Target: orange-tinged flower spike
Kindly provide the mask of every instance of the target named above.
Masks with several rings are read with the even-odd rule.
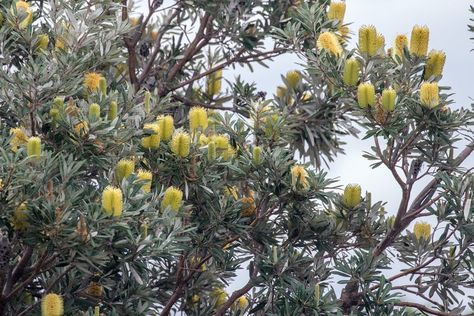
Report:
[[[293,89],[293,90],[297,88],[301,80],[301,75],[296,71],[288,71],[285,78],[287,83],[288,83],[289,87]]]
[[[38,36],[38,49],[42,50],[46,50],[48,46],[49,42],[49,36],[46,34],[41,34],[39,35]]]
[[[95,103],[91,103],[93,104],[90,104],[88,113],[88,117],[90,121],[95,121],[99,119],[100,117],[100,112],[101,108],[100,108],[99,104]]]
[[[102,207],[107,215],[111,215],[115,217],[120,217],[122,213],[123,204],[122,199],[122,193],[121,189],[113,186],[107,186],[102,194]]]
[[[109,107],[108,111],[107,118],[109,121],[113,121],[117,116],[118,112],[118,105],[116,101],[111,101]]]
[[[10,135],[12,136],[10,140],[10,146],[12,151],[15,152],[17,151],[19,146],[24,145],[28,142],[28,138],[22,128],[11,128],[9,132]]]
[[[183,158],[188,156],[190,151],[190,137],[188,133],[186,132],[179,132],[174,134],[172,139],[171,142],[171,151],[176,155],[179,157]]]
[[[167,115],[165,116],[160,116],[157,118],[157,122],[159,126],[162,139],[166,141],[171,139],[173,135],[174,131],[174,120],[172,116],[171,115]]]
[[[241,311],[241,312],[245,311],[248,307],[249,306],[249,302],[246,296],[240,296],[234,303],[232,308],[236,311]]]
[[[367,54],[370,58],[370,56],[374,56],[377,52],[377,33],[376,28],[372,25],[368,25],[370,26],[363,25],[359,30],[359,52]]]
[[[369,82],[365,82],[367,83],[363,83],[359,84],[358,89],[358,103],[361,108],[365,108],[368,106],[373,106],[375,103],[375,90],[374,86]]]
[[[279,98],[284,98],[287,92],[287,88],[283,86],[278,86],[276,90],[276,96]]]
[[[190,129],[193,133],[194,132],[199,128],[200,128],[204,131],[208,126],[208,117],[207,112],[204,108],[200,107],[192,107],[189,112],[189,121]]]
[[[438,84],[435,82],[431,83],[427,82],[425,82],[421,84],[420,91],[420,102],[426,107],[431,108],[436,107],[439,103],[439,91]]]
[[[152,40],[152,41],[156,41],[158,37],[158,32],[157,30],[153,30],[150,32],[150,36]]]
[[[207,94],[210,96],[214,96],[219,94],[221,90],[222,80],[222,69],[220,69],[208,75],[206,79],[208,80],[206,82],[207,86]]]
[[[26,17],[20,22],[19,27],[20,29],[24,29],[29,26],[32,22],[33,17],[33,13],[31,9],[29,4],[26,2],[21,0],[16,2],[16,10],[20,15],[24,15]]]
[[[442,75],[443,70],[446,58],[445,52],[433,50],[429,53],[426,63],[424,73],[424,79],[427,80],[431,77],[433,76],[436,78]]]
[[[394,89],[390,88],[386,89],[385,88],[382,92],[382,106],[383,110],[387,112],[391,112],[394,111],[395,106],[396,92]]]
[[[346,3],[344,2],[331,2],[327,13],[328,19],[335,20],[339,20],[341,23],[344,19],[344,17],[346,9]]]
[[[350,184],[345,187],[344,192],[342,197],[342,201],[345,206],[349,208],[353,208],[357,206],[361,201],[361,189],[360,185],[356,184]]]
[[[99,89],[100,81],[101,77],[102,79],[102,75],[100,73],[94,72],[89,72],[84,75],[84,86],[87,88],[89,92],[94,92],[98,90]]]
[[[398,34],[400,35],[397,35],[394,42],[394,46],[392,50],[393,57],[397,56],[401,58],[403,58],[404,54],[404,47],[408,47],[408,37],[402,34]]]
[[[216,309],[217,308],[221,306],[224,305],[227,300],[227,294],[224,290],[220,288],[215,288],[210,294],[211,299],[214,301]]]
[[[53,293],[49,293],[42,298],[41,303],[41,316],[62,316],[64,312],[63,300],[61,296]]]
[[[121,159],[117,164],[115,168],[115,174],[117,178],[118,182],[120,182],[125,178],[129,177],[134,171],[135,167],[135,164],[133,160],[127,159]]]
[[[429,223],[423,222],[416,222],[414,226],[414,230],[413,232],[417,240],[423,239],[428,241],[431,235],[431,227]]]
[[[102,76],[99,80],[99,89],[103,97],[104,95],[104,98],[107,94],[107,82],[105,78],[103,77]]]
[[[336,56],[338,56],[342,54],[343,50],[336,35],[334,33],[330,32],[324,32],[319,35],[319,36],[317,40],[316,45],[320,50],[325,50],[332,54]]]
[[[308,177],[308,173],[303,165],[295,165],[291,167],[291,183],[294,188],[296,188],[298,184],[302,186],[304,189],[308,189],[309,187]]]
[[[27,153],[28,157],[36,159],[39,159],[41,155],[41,139],[38,137],[31,137],[28,139],[27,146]]]
[[[216,152],[216,145],[214,141],[209,141],[207,145],[208,146],[207,153],[207,157],[209,161],[215,160],[217,155]]]
[[[422,57],[426,55],[428,50],[429,36],[429,28],[426,26],[421,26],[415,25],[412,30],[410,42],[410,51],[413,55]]]
[[[152,130],[153,132],[150,136],[142,137],[141,142],[142,146],[147,149],[155,149],[159,148],[161,137],[161,131],[158,123],[146,123],[148,124],[144,124],[144,130]]]
[[[138,171],[137,178],[138,180],[147,181],[142,185],[142,189],[145,193],[149,193],[151,190],[152,181],[152,177],[153,177],[151,172],[146,170],[141,169]]]
[[[161,204],[163,210],[164,210],[169,207],[171,210],[177,212],[179,209],[181,205],[183,196],[183,192],[179,189],[173,186],[166,188]]]
[[[347,60],[344,67],[343,76],[343,80],[344,84],[351,86],[355,86],[359,80],[359,76],[360,66],[359,62],[354,58],[352,58]]]

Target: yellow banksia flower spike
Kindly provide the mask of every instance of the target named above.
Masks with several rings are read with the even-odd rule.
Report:
[[[194,132],[199,128],[203,130],[205,130],[208,126],[208,117],[206,109],[202,107],[192,107],[189,112],[189,121],[190,129],[193,133]]]
[[[38,137],[31,137],[28,139],[27,146],[27,153],[28,157],[36,159],[39,159],[41,155],[41,139]]]
[[[400,34],[398,35],[397,35],[394,42],[394,46],[392,49],[393,58],[395,58],[397,55],[399,58],[403,58],[404,54],[404,47],[408,47],[408,39],[406,35]]]
[[[228,148],[229,146],[229,140],[227,136],[220,134],[216,135],[214,135],[210,137],[210,140],[215,142],[216,144],[217,149],[224,150]]]
[[[350,184],[345,187],[344,192],[342,197],[342,201],[345,206],[349,208],[353,208],[357,206],[361,201],[361,189],[360,185],[356,184]]]
[[[166,188],[161,204],[162,208],[162,210],[164,210],[169,207],[171,210],[177,212],[179,209],[181,205],[183,196],[183,192],[179,189],[173,186]]]
[[[74,125],[74,129],[75,133],[79,136],[82,136],[88,133],[89,129],[88,125],[86,121],[80,121]]]
[[[346,60],[344,67],[343,74],[343,80],[344,84],[351,86],[355,86],[359,80],[360,65],[358,61],[354,58],[349,58],[351,59]]]
[[[206,79],[207,90],[207,94],[210,96],[214,96],[219,94],[221,90],[222,80],[222,69],[220,69],[208,75]]]
[[[328,31],[320,34],[317,40],[316,44],[317,48],[321,50],[325,50],[334,55],[337,57],[342,54],[343,50],[337,37],[334,33]]]
[[[439,88],[437,83],[435,82],[431,83],[427,82],[425,82],[421,84],[420,89],[420,103],[426,107],[431,108],[436,107],[439,103]]]
[[[257,146],[255,146],[252,151],[252,160],[254,164],[259,165],[262,161],[262,151],[261,147]]]
[[[416,56],[417,56],[421,57],[426,56],[428,50],[429,36],[429,28],[426,26],[421,26],[415,25],[412,30],[411,34],[410,45],[410,53]]]
[[[361,108],[365,108],[368,106],[373,106],[375,103],[375,89],[373,85],[369,82],[367,82],[359,84],[358,89],[357,98],[358,96],[358,103]]]
[[[377,53],[378,53],[383,56],[385,53],[385,37],[381,34],[377,34],[376,41],[376,49]]]
[[[232,146],[228,146],[228,148],[226,150],[222,151],[222,158],[226,161],[230,160],[231,159],[235,156],[236,152],[236,151]]]
[[[14,229],[20,231],[20,230],[24,230],[29,227],[28,219],[27,204],[26,202],[22,202],[21,204],[16,207],[14,211],[11,219],[10,222]]]
[[[208,144],[209,143],[209,139],[206,135],[202,134],[199,135],[198,143],[200,146],[204,146]]]
[[[115,174],[117,178],[118,181],[120,182],[125,178],[129,177],[134,171],[135,167],[135,164],[133,160],[127,159],[121,159],[117,164],[115,168]]]
[[[102,76],[101,77],[99,80],[99,89],[103,97],[104,95],[104,98],[107,94],[107,83],[106,79]]]
[[[190,151],[190,137],[188,133],[186,132],[178,132],[174,134],[172,138],[170,148],[171,146],[171,151],[177,156],[183,158],[188,156]]]
[[[431,235],[431,226],[429,223],[423,222],[419,222],[415,223],[413,232],[417,240],[423,239],[428,241]]]
[[[99,89],[100,81],[101,77],[102,79],[102,75],[100,73],[94,72],[89,72],[84,75],[84,79],[83,81],[85,86],[89,92],[94,92],[98,90]]]
[[[245,311],[248,307],[249,306],[249,302],[246,296],[240,296],[234,303],[232,307],[233,310],[237,311],[241,311],[241,312]]]
[[[437,77],[441,76],[442,74],[446,58],[445,52],[433,50],[428,54],[428,59],[427,59],[424,71],[424,79],[427,80],[432,76]]]
[[[33,17],[33,13],[32,11],[29,3],[25,1],[21,0],[17,1],[15,5],[17,13],[21,15],[26,15],[26,17],[19,23],[19,27],[20,29],[24,29],[28,27],[32,22]]]
[[[63,300],[61,296],[57,294],[53,293],[50,293],[42,297],[41,304],[41,316],[62,316],[64,312]]]
[[[144,148],[149,149],[155,149],[159,148],[160,143],[161,139],[161,131],[159,125],[159,123],[146,123],[148,124],[144,124],[144,130],[152,130],[153,132],[150,136],[146,136],[141,138],[141,144]]]
[[[277,86],[276,92],[276,96],[281,99],[284,98],[287,92],[287,88],[284,86]]]
[[[10,142],[10,146],[12,151],[15,152],[17,151],[19,146],[25,145],[28,141],[28,137],[27,136],[22,128],[11,128],[9,132],[11,136]]]
[[[142,185],[142,189],[145,193],[149,193],[151,191],[152,179],[153,176],[151,172],[146,170],[140,169],[137,174],[137,178],[138,180],[147,181]]]
[[[341,23],[344,19],[346,8],[346,3],[341,1],[341,2],[332,1],[329,6],[329,8],[327,14],[328,19],[333,20],[339,20]]]
[[[100,316],[100,306],[95,306],[94,309],[94,316]]]
[[[107,215],[111,215],[115,217],[120,217],[122,213],[123,204],[122,197],[122,193],[121,189],[113,186],[107,186],[104,190],[102,194],[102,207]]]
[[[211,161],[215,160],[217,156],[216,145],[214,141],[209,141],[207,145],[208,146],[207,151],[207,157],[209,161]]]
[[[227,300],[227,293],[221,288],[215,288],[210,294],[211,299],[215,302],[215,307],[217,308],[223,305],[224,305]]]
[[[89,105],[88,117],[90,121],[97,121],[100,117],[100,113],[101,109],[98,103],[93,103]]]
[[[291,184],[295,189],[298,184],[300,185],[305,189],[309,189],[308,174],[308,173],[303,165],[295,165],[291,167]]]
[[[377,33],[376,28],[372,25],[363,25],[359,30],[359,40],[358,38],[359,52],[367,54],[370,58],[370,56],[374,56],[377,52]]]
[[[381,102],[383,110],[387,112],[391,112],[394,111],[395,105],[396,95],[396,91],[391,88],[387,88],[389,89],[384,89],[382,92],[382,100]]]
[[[107,118],[109,121],[113,121],[117,116],[118,112],[118,105],[116,101],[111,101],[109,105],[108,113],[107,114]]]
[[[167,115],[165,116],[158,116],[157,121],[157,122],[159,126],[161,136],[164,141],[170,140],[172,138],[174,131],[174,120],[172,116],[171,115]]]
[[[288,71],[285,78],[287,83],[288,83],[289,87],[293,89],[293,90],[297,88],[301,80],[301,76],[298,71]]]
[[[147,114],[150,113],[151,107],[151,93],[148,91],[146,91],[144,95],[144,107],[145,111]]]
[[[39,35],[38,36],[38,49],[42,50],[46,50],[48,46],[49,42],[49,38],[48,34],[41,34]]]

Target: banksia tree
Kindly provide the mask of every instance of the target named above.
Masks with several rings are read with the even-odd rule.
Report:
[[[138,12],[130,1],[7,1],[0,7],[0,88],[0,315],[422,315],[458,315],[467,311],[468,289],[472,288],[473,206],[473,171],[462,167],[473,151],[473,111],[455,106],[441,78],[446,55],[430,45],[427,27],[400,28],[400,37],[385,37],[372,25],[350,30],[351,21],[345,21],[345,1],[314,1],[149,1],[147,7]],[[398,206],[389,209],[383,199],[357,185],[342,186],[348,179],[331,179],[327,172],[336,156],[345,154],[346,143],[359,136],[372,144],[363,155],[376,168],[386,168],[390,174],[380,186],[394,180],[401,192]],[[241,64],[253,70],[262,63],[279,82],[267,91],[258,91],[252,74],[234,77],[229,70]],[[272,58],[290,55],[299,57],[298,64],[276,75]],[[385,51],[387,43],[394,43],[390,51]],[[425,303],[415,302],[408,292]]]

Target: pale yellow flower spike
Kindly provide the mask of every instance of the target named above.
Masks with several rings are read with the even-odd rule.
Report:
[[[374,56],[377,52],[377,33],[376,28],[372,25],[368,25],[370,26],[363,25],[359,30],[359,51],[368,55],[369,56]]]
[[[53,293],[49,293],[42,298],[41,303],[41,316],[62,316],[64,312],[63,300],[61,296]]]
[[[181,205],[183,196],[183,192],[179,189],[175,187],[172,186],[167,188],[164,194],[161,204],[163,210],[165,210],[168,206],[173,211],[177,212],[179,209]]]
[[[431,227],[429,223],[423,222],[416,222],[414,226],[414,230],[413,232],[417,240],[423,239],[428,241],[431,235]]]
[[[293,187],[295,187],[299,183],[304,189],[308,189],[309,187],[308,177],[308,173],[303,165],[295,165],[291,167],[291,182]]]
[[[189,120],[190,130],[193,132],[199,128],[200,128],[204,131],[208,126],[208,117],[206,109],[205,109],[201,107],[192,107],[189,112]]]
[[[419,26],[417,25],[413,27],[411,35],[410,44],[410,52],[415,55],[421,57],[426,56],[428,50],[429,36],[429,28],[426,26]]]
[[[171,151],[176,155],[183,158],[188,156],[190,151],[190,137],[188,133],[186,132],[179,132],[175,134],[174,134],[172,139],[171,142]]]
[[[344,2],[331,2],[327,13],[328,19],[335,20],[339,20],[341,23],[344,19],[346,8],[346,3]]]
[[[358,205],[361,201],[361,189],[360,185],[356,184],[350,184],[345,187],[342,199],[344,205],[349,208],[353,208]]]
[[[121,189],[113,186],[107,186],[104,190],[102,194],[102,206],[106,214],[111,215],[115,217],[120,217],[122,213],[123,202],[122,201],[122,193]]]
[[[439,90],[438,85],[435,81],[434,83],[425,82],[421,84],[420,91],[420,102],[426,107],[431,108],[436,107],[439,103]]]
[[[403,54],[404,47],[408,47],[408,37],[402,34],[398,34],[400,35],[397,35],[394,42],[394,46],[392,50],[393,57],[397,56],[401,58],[403,58],[404,55]]]

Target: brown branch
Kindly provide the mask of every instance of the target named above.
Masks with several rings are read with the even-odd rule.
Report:
[[[193,106],[200,106],[204,108],[210,109],[221,110],[226,110],[234,112],[236,112],[236,109],[218,106],[202,102],[191,100],[181,96],[177,95],[172,95],[171,98],[172,99],[176,101],[182,102],[184,105],[192,107]]]
[[[412,307],[417,309],[423,312],[428,313],[432,315],[443,316],[453,316],[453,314],[439,311],[429,308],[424,305],[416,303],[410,302],[398,302],[393,304],[396,306],[407,307]]]

